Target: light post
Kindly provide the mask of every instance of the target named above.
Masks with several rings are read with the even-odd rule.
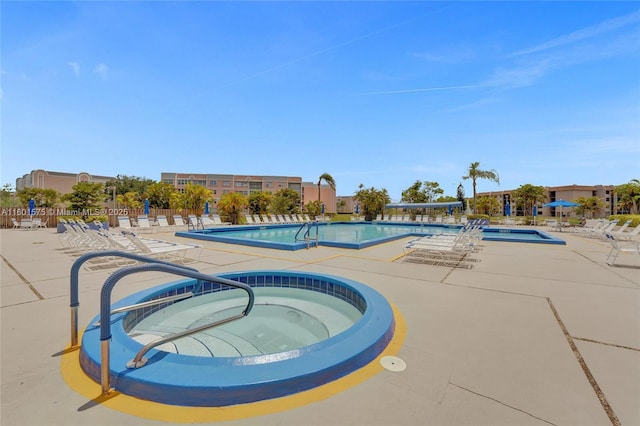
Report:
[[[108,212],[109,224],[111,226],[116,226],[115,219],[117,212],[116,189],[116,185],[108,187],[106,188],[112,190],[112,208],[111,212]],[[114,217],[113,224],[112,223],[111,219],[112,215]]]

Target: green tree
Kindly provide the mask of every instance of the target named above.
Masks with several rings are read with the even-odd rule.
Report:
[[[267,213],[272,197],[272,193],[267,191],[258,191],[249,193],[248,202],[249,210],[251,214],[258,214],[262,215]]]
[[[116,196],[118,204],[123,206],[129,209],[139,209],[143,207],[143,202],[141,201],[138,193],[133,191],[129,191],[124,194]]]
[[[617,197],[617,203],[616,208],[625,213],[637,214],[640,206],[640,180],[636,179],[632,179],[630,182],[615,187],[615,193]]]
[[[494,197],[486,196],[480,196],[477,201],[478,212],[492,216],[496,215],[500,208],[500,204],[498,199]]]
[[[401,201],[408,203],[426,203],[435,201],[437,197],[443,196],[444,190],[440,188],[438,183],[436,182],[427,181],[421,182],[417,180],[408,188],[401,193]],[[416,214],[424,214],[427,209],[422,209],[419,211],[413,208],[410,213],[413,220]]]
[[[115,179],[110,179],[105,184],[105,194],[107,194],[109,199],[112,199],[113,195],[113,191],[111,188],[116,187],[116,199],[118,195],[123,195],[129,192],[136,194],[136,199],[142,203],[147,195],[147,188],[156,182],[154,180],[142,177],[122,175],[117,175]]]
[[[188,209],[201,212],[204,211],[205,203],[213,199],[213,195],[212,191],[207,189],[201,185],[188,182],[185,187],[183,200],[185,204],[185,208]]]
[[[314,200],[307,203],[303,206],[303,209],[304,213],[308,214],[312,219],[320,215],[321,215],[321,204],[318,200]]]
[[[472,183],[473,193],[473,210],[475,214],[477,211],[476,200],[477,196],[476,185],[478,179],[485,179],[493,181],[499,184],[499,178],[497,172],[494,170],[486,171],[479,168],[480,162],[474,162],[470,164],[470,165],[466,175],[462,177],[464,180],[471,179]]]
[[[31,188],[24,188],[24,189],[17,191],[16,197],[17,196],[23,206],[28,206],[29,200],[33,199],[36,207],[44,207],[49,208],[54,207],[60,198],[60,194],[55,189]]]
[[[465,194],[464,187],[461,182],[460,184],[459,182],[458,188],[457,186],[456,197],[457,201],[462,202],[463,206],[463,210],[464,209],[465,203]]]
[[[519,207],[524,211],[524,215],[529,216],[533,215],[533,207],[539,203],[543,203],[547,200],[545,187],[541,186],[535,186],[530,184],[520,185],[520,187],[512,191],[511,196],[514,206],[512,206],[514,210]]]
[[[590,197],[580,197],[573,201],[579,205],[575,210],[576,214],[587,217],[592,218],[597,216],[595,215],[606,207],[606,203],[596,196],[592,196]]]
[[[360,206],[361,212],[364,216],[366,221],[371,221],[379,214],[384,214],[385,205],[390,202],[390,198],[386,189],[379,190],[372,187],[367,189],[365,189],[363,184],[359,184],[359,190],[354,195],[354,199]]]
[[[229,221],[233,224],[240,224],[240,215],[248,206],[248,197],[240,193],[234,192],[230,192],[222,195],[222,196],[218,202],[218,210],[220,213],[223,220]]]
[[[334,190],[335,190],[336,186],[334,178],[329,174],[328,173],[324,173],[319,177],[317,185],[318,189],[318,200],[321,204],[321,182],[324,181]]]
[[[13,194],[13,190],[12,185],[8,183],[3,185],[3,186],[0,190],[0,207],[17,207],[21,206],[21,201]]]
[[[101,183],[79,182],[72,187],[73,192],[63,195],[62,200],[68,203],[70,209],[76,211],[85,221],[91,214],[91,212],[102,207],[102,203],[106,200],[107,196],[104,192],[104,185]]]
[[[171,184],[164,182],[155,182],[148,186],[146,190],[146,194],[149,200],[150,207],[162,209],[166,209],[170,208],[172,195],[176,192],[175,188]]]
[[[287,188],[283,188],[275,193],[272,197],[269,210],[274,213],[279,214],[288,214],[292,213],[294,214],[299,213],[299,203],[300,195],[297,191]]]

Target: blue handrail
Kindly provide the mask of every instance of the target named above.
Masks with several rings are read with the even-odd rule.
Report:
[[[107,395],[110,390],[110,367],[109,344],[111,337],[111,292],[119,280],[129,275],[140,272],[149,272],[153,271],[170,273],[176,275],[192,278],[206,282],[213,282],[241,289],[247,292],[249,299],[248,303],[242,314],[231,317],[226,322],[248,315],[253,306],[255,298],[252,288],[247,284],[211,275],[207,275],[199,272],[172,265],[156,263],[132,266],[120,269],[107,278],[101,290],[100,313],[101,366],[101,380],[102,394]],[[189,331],[175,334],[164,341],[170,340],[201,331],[201,327]],[[136,360],[140,360],[145,351],[154,346],[150,344],[143,348],[136,356]],[[209,324],[210,327],[220,325],[220,321]]]
[[[70,297],[71,319],[71,347],[78,346],[78,322],[79,290],[79,274],[81,266],[88,260],[98,257],[121,257],[147,263],[155,263],[173,266],[177,266],[172,263],[127,252],[113,250],[109,251],[105,251],[91,252],[83,255],[74,261],[70,273]],[[198,272],[194,268],[183,266],[182,268],[188,270]]]

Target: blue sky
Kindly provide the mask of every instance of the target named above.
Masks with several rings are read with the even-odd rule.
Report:
[[[522,185],[621,184],[640,177],[640,5],[636,2],[365,2],[361,1],[237,2],[20,2],[4,1],[1,6],[1,183],[15,184],[15,179],[35,169],[110,175],[132,175],[159,180],[161,172],[186,172],[302,176],[304,181],[315,181],[325,171],[335,178],[338,195],[352,195],[360,186],[386,188],[394,201],[417,180],[438,182],[447,195],[454,195],[460,181],[471,196],[471,182],[461,180],[472,161],[498,173],[502,182],[478,181],[478,191],[513,189]]]

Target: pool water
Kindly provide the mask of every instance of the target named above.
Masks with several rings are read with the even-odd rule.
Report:
[[[239,320],[213,328],[158,346],[158,350],[186,355],[225,357],[264,355],[295,349],[313,344],[339,334],[353,325],[363,315],[360,311],[345,301],[326,294],[293,288],[257,288],[253,290],[256,298],[250,315]],[[229,290],[183,300],[147,317],[135,325],[128,333],[136,341],[145,344],[162,337],[230,317],[242,311],[246,306],[246,293],[240,290]]]
[[[406,237],[443,234],[456,234],[461,230],[462,225],[416,224],[385,224],[364,222],[354,223],[337,222],[328,224],[321,224],[317,227],[318,233],[318,245],[350,249],[360,249]],[[260,226],[243,225],[241,226],[227,226],[187,232],[177,232],[175,236],[204,240],[259,247],[286,250],[298,250],[307,248],[315,245],[315,234],[316,226],[312,227],[310,234],[312,241],[296,241],[296,235],[300,236],[304,234],[304,230],[299,233],[301,225],[282,225]],[[483,240],[553,244],[566,244],[564,241],[536,229],[514,229],[483,227]]]
[[[456,234],[462,226],[456,225],[414,225],[358,223],[339,223],[321,224],[317,227],[319,245],[326,246],[353,249],[360,249],[413,235],[419,236],[427,234]],[[309,247],[307,242],[296,240],[296,234],[300,238],[304,234],[304,230],[298,234],[301,225],[246,226],[238,227],[220,227],[188,232],[179,232],[175,235],[191,238],[269,248],[289,250],[296,250]],[[316,227],[312,227],[310,234],[312,240],[311,245],[315,245]]]

